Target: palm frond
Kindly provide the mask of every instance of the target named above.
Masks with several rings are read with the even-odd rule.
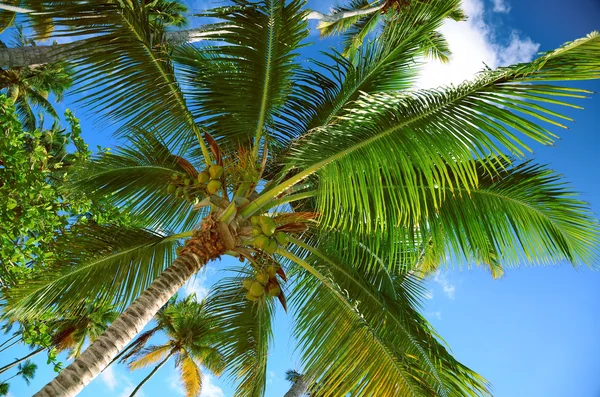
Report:
[[[60,252],[61,256],[57,263],[37,275],[32,279],[3,292],[3,299],[6,305],[5,314],[7,318],[22,320],[33,319],[49,310],[60,314],[76,308],[85,300],[92,299],[98,302],[114,302],[118,308],[126,307],[130,302],[145,290],[156,277],[176,258],[175,249],[184,235],[164,235],[144,229],[89,224],[80,226],[58,238],[56,252]]]
[[[144,349],[137,354],[136,355],[133,360],[129,362],[128,366],[130,370],[135,370],[139,369],[144,368],[157,363],[165,359],[168,355],[172,353],[174,347],[169,344],[158,346],[152,346]]]
[[[179,368],[181,373],[181,377],[186,394],[186,397],[195,397],[199,395],[202,387],[202,381],[200,368],[189,355],[183,355],[179,360]]]
[[[543,107],[535,102],[574,106],[551,97],[584,97],[589,91],[543,84],[547,81],[561,79],[582,80],[600,77],[600,34],[593,34],[548,53],[533,62],[481,73],[475,80],[456,87],[410,93],[363,95],[349,112],[331,125],[314,131],[294,146],[289,163],[301,171],[277,188],[281,191],[315,172],[319,173],[319,211],[324,214],[322,224],[342,229],[356,229],[367,233],[393,226],[406,225],[435,210],[448,192],[460,187],[469,191],[479,182],[473,158],[486,158],[491,154],[504,159],[503,148],[520,157],[527,146],[509,127],[524,136],[545,144],[552,144],[555,134],[523,117],[534,117],[562,127],[560,123],[549,118],[547,114],[561,118],[568,118]],[[426,194],[433,197],[434,208],[421,208],[421,197]],[[386,187],[395,179],[404,181],[403,189],[392,190]],[[276,191],[267,191],[257,203],[273,195]],[[489,172],[497,172],[498,167],[491,163]],[[425,191],[418,186],[428,186]]]
[[[274,121],[291,93],[292,77],[297,67],[295,60],[300,42],[308,33],[301,1],[267,0],[263,2],[254,2],[235,0],[232,5],[207,11],[203,16],[218,18],[220,22],[206,28],[203,39],[216,42],[220,45],[209,45],[198,48],[187,46],[176,52],[175,59],[181,70],[182,80],[195,118],[202,121],[217,140],[227,139],[222,145],[234,149],[248,144],[262,136],[278,139],[282,138],[274,127]]]
[[[96,2],[29,0],[32,9],[42,8],[55,29],[54,36],[81,39],[69,45],[71,64],[76,71],[74,79],[77,83],[74,93],[81,93],[83,104],[92,107],[95,114],[120,124],[159,131],[169,144],[183,151],[187,150],[187,145],[201,141],[201,133],[187,107],[174,73],[170,58],[170,49],[166,43],[164,28],[160,23],[150,23],[156,16],[140,1],[116,2]]]
[[[295,284],[291,302],[297,317],[295,333],[302,351],[305,371],[308,377],[315,380],[315,394],[324,396],[357,395],[395,396],[400,395],[426,396],[430,395],[451,396],[472,396],[487,395],[486,381],[455,360],[436,338],[436,334],[415,310],[423,291],[417,280],[405,275],[393,278],[392,293],[378,289],[378,279],[354,268],[354,264],[341,262],[331,256],[311,248],[312,254],[305,261],[289,256],[305,267]],[[315,276],[321,281],[316,283]]]
[[[241,283],[242,277],[223,278],[213,289],[207,299],[207,310],[215,316],[216,324],[221,331],[223,342],[220,349],[227,364],[226,372],[236,382],[237,386],[235,395],[242,397],[258,397],[264,395],[267,378],[267,358],[268,350],[272,337],[272,325],[275,308],[272,300],[261,300],[254,302],[247,300],[245,296],[246,292]]]
[[[125,209],[129,212],[146,220],[149,226],[163,229],[178,230],[189,230],[199,223],[203,212],[193,211],[193,198],[200,200],[206,196],[204,188],[196,184],[199,164],[194,165],[188,162],[185,158],[172,154],[165,142],[162,141],[156,132],[133,128],[126,135],[129,145],[117,148],[114,152],[100,154],[87,164],[75,181],[75,186],[93,197],[99,197],[111,204]],[[168,191],[169,185],[174,184],[173,175],[178,176],[178,182],[188,195],[189,200],[182,194],[178,197]],[[194,183],[184,188],[183,183],[185,177]]]

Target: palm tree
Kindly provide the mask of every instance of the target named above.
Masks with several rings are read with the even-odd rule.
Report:
[[[8,395],[9,389],[9,385],[8,381],[18,376],[22,376],[28,386],[34,377],[37,369],[37,365],[29,360],[25,361],[25,362],[18,365],[18,372],[14,375],[5,380],[0,382],[0,396]]]
[[[587,90],[560,85],[556,81],[600,78],[600,35],[595,33],[542,55],[532,62],[480,73],[473,81],[434,90],[410,90],[428,39],[459,7],[459,0],[418,1],[393,24],[385,24],[375,40],[367,41],[350,60],[334,52],[314,61],[299,61],[297,51],[309,35],[303,1],[269,0],[259,3],[236,0],[235,6],[218,8],[202,14],[222,21],[204,26],[205,42],[200,46],[168,44],[163,28],[149,22],[149,13],[136,1],[100,4],[38,2],[51,5],[55,25],[70,28],[70,34],[95,34],[89,40],[99,52],[83,53],[77,61],[79,84],[87,89],[86,103],[97,113],[123,125],[119,133],[126,143],[109,155],[100,155],[75,181],[77,188],[105,197],[147,221],[145,228],[90,225],[56,241],[64,256],[52,268],[27,283],[3,292],[7,318],[26,321],[51,308],[58,316],[89,297],[112,302],[125,312],[76,360],[36,395],[41,396],[74,396],[118,354],[182,285],[207,263],[224,255],[239,258],[241,264],[215,286],[206,303],[224,337],[223,355],[240,396],[264,396],[267,360],[276,301],[292,311],[305,374],[318,386],[313,393],[326,396],[489,395],[487,381],[454,358],[419,311],[423,275],[443,265],[448,256],[487,268],[496,276],[505,268],[522,264],[548,264],[566,260],[577,266],[598,264],[599,222],[557,173],[523,158],[527,139],[550,145],[556,137],[542,122],[562,127],[565,117],[549,105],[577,106],[569,102],[589,95]]]
[[[88,305],[85,311],[79,310],[72,313],[68,317],[56,320],[45,321],[44,325],[51,330],[50,343],[46,345],[39,346],[30,353],[0,368],[0,373],[5,372],[24,361],[26,362],[31,358],[40,353],[47,350],[54,349],[57,353],[67,351],[69,359],[79,357],[86,342],[92,342],[107,329],[108,325],[119,315],[110,305],[103,304],[97,305]]]
[[[57,62],[29,67],[21,67],[4,70],[0,67],[0,92],[13,99],[20,119],[25,129],[33,132],[36,128],[36,117],[31,105],[43,110],[58,120],[58,115],[48,99],[49,94],[54,94],[56,101],[61,101],[63,93],[72,85],[72,69],[64,62]],[[36,45],[33,41],[25,37],[20,26],[17,31],[16,47],[19,48]],[[3,43],[0,42],[0,47],[5,47]]]
[[[199,365],[202,365],[217,375],[223,371],[224,363],[222,356],[217,347],[220,337],[220,331],[213,326],[214,321],[209,317],[204,304],[196,301],[195,295],[190,295],[182,301],[168,305],[159,311],[155,319],[158,325],[153,329],[139,336],[130,346],[130,351],[122,357],[122,362],[129,361],[129,369],[134,370],[158,363],[155,367],[138,385],[130,395],[134,396],[149,379],[171,358],[175,357],[175,367],[179,369],[187,397],[200,395],[202,384],[201,379],[202,373]],[[150,346],[142,349],[151,335],[159,331],[164,332],[168,339],[166,343],[156,346]]]
[[[284,396],[285,397],[300,397],[307,394],[309,386],[304,375],[294,370],[288,370],[285,377],[288,382],[292,383],[292,386]]]

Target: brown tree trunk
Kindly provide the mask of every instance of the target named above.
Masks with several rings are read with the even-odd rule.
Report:
[[[143,328],[153,317],[158,311],[185,283],[193,275],[209,261],[222,255],[226,250],[217,227],[217,223],[211,218],[207,218],[202,226],[186,244],[179,257],[124,311],[98,339],[93,343],[71,364],[34,396],[43,397],[61,397],[74,396],[95,378],[111,361]]]

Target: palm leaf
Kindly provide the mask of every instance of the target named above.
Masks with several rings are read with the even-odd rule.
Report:
[[[120,309],[126,306],[147,288],[154,279],[176,258],[175,249],[181,239],[190,235],[163,235],[149,230],[118,226],[102,226],[89,224],[81,225],[58,239],[56,252],[61,252],[61,257],[56,264],[15,288],[3,291],[3,298],[7,306],[5,312],[7,318],[23,320],[32,319],[50,310],[60,314],[76,308],[87,299],[112,302]]]
[[[268,350],[272,337],[272,325],[275,308],[272,300],[261,300],[253,303],[245,298],[245,291],[241,285],[241,277],[222,279],[213,289],[207,299],[207,310],[215,316],[217,326],[221,331],[223,338],[223,344],[220,349],[227,364],[227,374],[236,381],[237,386],[235,395],[242,397],[258,397],[264,395],[266,387],[267,375],[267,358]]]
[[[381,282],[379,274],[367,274],[350,263],[340,262],[330,253],[326,254],[302,244],[312,254],[304,261],[293,255],[286,255],[308,271],[301,271],[292,296],[292,305],[297,314],[296,335],[302,351],[307,377],[316,380],[315,393],[322,396],[355,395],[416,395],[487,395],[486,384],[483,379],[455,360],[437,340],[436,336],[427,323],[415,310],[423,290],[414,279],[405,276],[395,277],[389,290],[378,288]]]
[[[136,370],[142,368],[144,368],[157,363],[165,359],[168,355],[172,353],[173,347],[169,344],[158,346],[153,346],[144,349],[137,354],[134,359],[129,362],[128,366],[130,370]]]
[[[252,2],[237,0],[232,5],[207,11],[201,15],[218,19],[222,21],[206,28],[205,40],[219,42],[219,45],[210,45],[198,48],[187,46],[176,53],[175,58],[182,72],[182,80],[195,118],[204,122],[216,139],[226,138],[230,148],[248,144],[262,136],[280,138],[273,126],[274,120],[291,93],[291,79],[297,67],[295,60],[300,41],[309,34],[300,1],[267,0],[263,2]]]
[[[199,395],[201,390],[202,386],[201,372],[199,367],[189,355],[183,354],[180,358],[178,367],[179,367],[184,388],[186,392],[186,397],[195,397]]]
[[[363,95],[351,111],[331,125],[314,131],[294,146],[289,161],[299,172],[271,191],[266,191],[255,203],[260,204],[315,172],[319,172],[319,211],[325,215],[321,220],[326,225],[343,229],[356,228],[366,233],[396,225],[406,225],[438,207],[446,193],[459,187],[469,191],[478,184],[476,168],[471,158],[486,158],[490,153],[502,156],[502,148],[518,156],[527,145],[507,128],[512,128],[525,136],[545,144],[553,143],[554,134],[520,115],[516,111],[551,122],[556,125],[563,125],[548,118],[544,114],[567,118],[534,102],[571,105],[551,97],[584,97],[588,92],[584,90],[532,83],[560,79],[582,80],[600,77],[600,35],[593,33],[587,37],[566,45],[541,57],[534,62],[482,73],[477,79],[454,88],[394,94]],[[427,186],[427,194],[434,198],[434,208],[420,208],[421,198],[426,192],[419,186]],[[386,188],[394,179],[403,181],[404,189],[392,190]],[[340,207],[359,216],[340,216]],[[492,164],[491,172],[497,172],[498,167]]]
[[[132,128],[126,136],[130,145],[117,148],[114,152],[101,154],[95,157],[76,178],[75,187],[93,197],[102,198],[111,204],[125,209],[136,216],[141,216],[148,222],[148,226],[164,229],[177,230],[190,230],[199,222],[203,213],[193,211],[193,204],[183,196],[177,197],[167,191],[169,184],[174,183],[173,174],[178,175],[180,184],[183,178],[187,178],[195,182],[200,164],[193,165],[183,158],[173,154],[155,131],[148,131]],[[206,196],[205,188],[192,184],[187,189],[191,192],[189,197],[195,196],[200,200]]]

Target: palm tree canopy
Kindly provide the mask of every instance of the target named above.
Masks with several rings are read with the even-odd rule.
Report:
[[[32,7],[43,4],[59,35],[88,36],[81,45],[103,50],[84,53],[74,62],[77,90],[88,92],[82,104],[123,127],[116,132],[126,142],[109,155],[103,154],[74,181],[74,187],[105,198],[145,220],[146,229],[94,225],[63,236],[56,243],[65,245],[65,258],[37,279],[6,292],[7,316],[16,319],[34,318],[42,310],[68,311],[87,296],[109,301],[121,309],[148,287],[178,254],[194,251],[194,227],[205,218],[218,223],[229,254],[244,262],[216,285],[202,309],[213,314],[224,343],[221,351],[239,396],[264,396],[266,385],[266,366],[277,300],[295,316],[295,338],[302,354],[305,375],[314,380],[317,396],[359,395],[469,396],[490,395],[486,380],[456,360],[419,311],[424,295],[421,276],[443,265],[448,256],[488,268],[495,277],[506,267],[567,261],[575,265],[598,266],[598,220],[556,172],[525,159],[532,143],[553,144],[556,130],[572,119],[555,109],[578,108],[577,100],[592,93],[556,81],[600,79],[600,36],[597,32],[541,55],[532,62],[482,72],[470,82],[431,90],[413,89],[422,57],[431,55],[433,40],[442,48],[437,31],[447,18],[460,19],[460,0],[411,1],[411,7],[393,15],[348,57],[331,50],[316,60],[300,60],[299,48],[308,43],[305,2],[297,0],[232,1],[233,5],[209,10],[200,15],[212,18],[199,45],[168,45],[163,27],[154,23],[142,1],[97,2],[28,0]],[[164,325],[169,338],[183,342],[145,349],[134,367],[154,363],[175,351],[184,379],[197,380],[193,359],[211,363],[210,351],[191,342],[189,329],[202,333],[205,329],[182,316]]]
[[[161,331],[166,334],[168,341],[163,345],[141,348],[149,338],[146,334],[140,335],[132,344],[133,350],[123,357],[123,361],[129,361],[128,365],[130,369],[135,370],[155,364],[171,356],[175,356],[175,366],[180,370],[182,382],[188,397],[199,396],[202,386],[200,364],[219,376],[224,368],[224,360],[218,348],[222,334],[219,329],[215,327],[215,321],[208,315],[204,303],[196,301],[196,297],[193,293],[181,301],[172,303],[166,306],[157,314],[156,319],[158,326],[149,332],[153,333]]]

